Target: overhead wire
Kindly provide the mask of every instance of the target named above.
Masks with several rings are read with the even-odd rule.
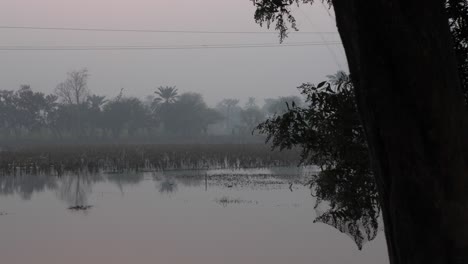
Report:
[[[4,51],[13,50],[21,51],[36,50],[52,51],[83,50],[180,50],[203,49],[219,49],[242,48],[262,48],[285,47],[301,47],[312,46],[335,45],[341,45],[341,42],[329,42],[325,43],[321,42],[299,42],[295,43],[283,44],[259,43],[239,44],[220,44],[198,45],[161,45],[139,46],[123,45],[125,46],[103,46],[93,45],[85,46],[87,45],[69,46],[50,46],[28,45],[20,45],[0,46],[0,50]]]
[[[323,8],[327,13],[330,19],[331,23],[336,23],[336,17],[331,13],[329,8],[327,8],[324,2],[321,2]],[[340,49],[339,49],[341,56],[344,56],[342,57],[346,58],[346,54],[344,50],[344,48]]]
[[[277,32],[259,31],[218,31],[196,30],[167,30],[145,29],[131,29],[109,28],[89,28],[67,27],[48,27],[26,26],[0,26],[0,29],[11,30],[38,30],[61,31],[77,31],[100,32],[123,32],[146,33],[169,33],[192,34],[277,34]],[[337,32],[329,31],[331,32],[301,31],[294,31],[293,34],[338,34]]]
[[[295,47],[331,45],[342,45],[339,41],[321,42],[299,42],[282,44],[274,43],[259,43],[237,44],[216,44],[162,45],[120,45],[116,46],[108,45],[52,45],[45,46],[35,45],[0,45],[0,51],[27,51],[42,50],[46,51],[87,50],[175,50],[211,49],[255,48]],[[2,25],[0,29],[7,30],[40,30],[63,31],[75,31],[98,32],[125,32],[148,33],[170,33],[193,34],[278,34],[275,32],[253,31],[217,31],[195,30],[166,30],[144,29],[131,29],[109,28],[89,28],[67,27],[47,27],[25,26],[8,26]],[[307,32],[293,32],[300,34],[318,34],[322,37],[322,34],[337,34],[337,32],[317,32],[309,31]]]
[[[329,53],[330,53],[334,61],[334,62],[341,72],[342,70],[343,72],[343,68],[337,57],[335,52],[334,51],[329,45],[325,44]],[[299,8],[299,10],[306,19],[311,25],[311,26],[315,27],[314,23],[312,21],[309,17],[303,10]],[[321,39],[324,43],[326,43],[326,39],[324,38],[323,34],[318,34]]]

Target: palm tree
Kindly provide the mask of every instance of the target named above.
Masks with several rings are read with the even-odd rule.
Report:
[[[163,101],[163,103],[167,104],[174,103],[177,99],[179,97],[178,95],[178,91],[175,86],[165,86],[167,87],[159,86],[155,92],[159,97],[160,98],[156,98],[155,101]]]
[[[105,99],[105,96],[91,95],[89,97],[88,95],[87,101],[89,105],[92,109],[102,109],[102,106],[109,101]]]

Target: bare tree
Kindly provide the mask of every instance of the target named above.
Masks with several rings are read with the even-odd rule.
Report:
[[[60,98],[60,100],[67,104],[74,104],[78,105],[85,102],[89,94],[89,90],[87,86],[87,83],[89,75],[88,71],[85,67],[83,69],[67,73],[67,79],[63,82],[57,85],[55,90],[55,94]]]

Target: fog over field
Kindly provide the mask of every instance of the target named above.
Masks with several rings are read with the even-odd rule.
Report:
[[[219,48],[191,49],[122,50],[32,51],[2,50],[6,46],[15,48],[27,46],[35,48],[65,46],[93,47],[98,46],[150,46],[179,47],[189,45],[200,47],[202,45],[279,44],[278,35],[273,29],[262,28],[254,22],[253,15],[256,7],[249,1],[207,0],[199,1],[141,0],[129,1],[121,0],[117,1],[105,0],[96,1],[56,0],[31,1],[27,0],[3,0],[0,6],[0,55],[1,89],[15,89],[24,84],[29,85],[35,90],[50,93],[67,72],[87,67],[90,73],[89,86],[97,95],[115,96],[123,87],[130,96],[142,97],[152,93],[157,86],[176,86],[182,92],[197,92],[203,94],[208,104],[213,105],[224,98],[239,98],[244,104],[248,97],[267,98],[297,94],[296,87],[305,82],[319,82],[327,75],[346,68],[343,49],[340,44],[318,45],[313,43],[340,42],[332,11],[319,4],[312,6],[303,6],[297,13],[297,22],[301,32],[327,32],[322,34],[291,34],[284,44],[300,44],[294,47]],[[40,30],[3,28],[8,26],[96,29],[125,29],[175,31],[205,31],[218,33],[173,33]],[[272,34],[245,34],[245,32],[268,32]],[[244,32],[243,34],[218,34],[220,32]],[[309,43],[306,47],[299,43]]]

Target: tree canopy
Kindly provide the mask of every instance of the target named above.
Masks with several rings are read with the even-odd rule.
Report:
[[[364,130],[360,120],[356,103],[354,87],[346,74],[340,72],[319,85],[303,84],[299,88],[306,97],[306,107],[291,106],[286,113],[275,116],[258,126],[259,131],[268,135],[267,140],[272,141],[274,147],[283,149],[298,146],[302,148],[302,163],[317,165],[321,168],[321,172],[310,180],[310,185],[313,190],[313,195],[317,197],[318,216],[316,220],[330,224],[353,237],[360,248],[363,242],[374,238],[379,227],[377,221],[380,215],[380,203],[375,180],[370,164],[370,158]],[[468,59],[468,35],[467,31],[468,5],[466,0],[446,1],[446,10],[458,63],[458,67],[461,77],[463,89],[467,100]],[[253,1],[257,6],[255,18],[260,24],[266,23],[269,27],[271,23],[276,22],[276,29],[280,31],[280,41],[287,37],[288,23],[293,29],[298,30],[289,5],[303,3],[310,3],[314,1]]]

